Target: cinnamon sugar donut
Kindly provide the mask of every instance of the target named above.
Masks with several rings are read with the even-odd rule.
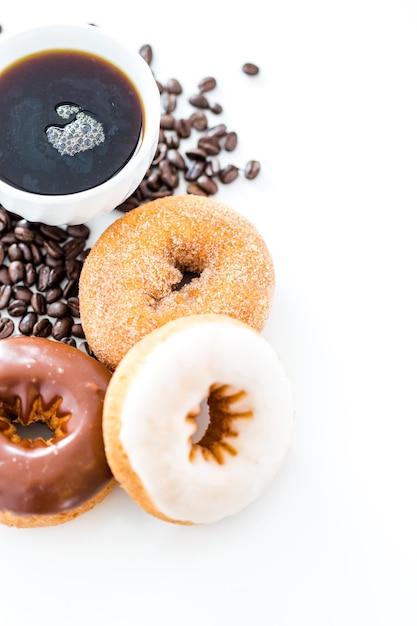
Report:
[[[265,338],[247,325],[228,316],[207,314],[190,316],[174,320],[148,334],[125,355],[114,373],[106,395],[103,414],[103,427],[106,455],[115,477],[131,497],[147,512],[165,521],[184,524],[198,524],[214,522],[239,512],[262,494],[271,483],[284,461],[291,437],[293,418],[292,391],[280,360]],[[209,421],[204,433],[197,419],[206,398],[209,410]]]
[[[132,210],[112,223],[92,247],[81,272],[79,287],[80,315],[85,336],[95,356],[113,370],[130,348],[148,333],[173,319],[190,315],[208,313],[225,314],[245,322],[258,331],[262,330],[269,314],[274,288],[274,270],[271,256],[263,239],[252,223],[229,206],[205,197],[188,195],[164,197]]]
[[[102,414],[104,397],[111,375],[105,366],[76,348],[46,338],[17,336],[0,341],[0,523],[20,527],[52,526],[69,521],[92,508],[110,492],[115,483],[105,456],[102,429]],[[25,427],[37,422],[43,423],[47,434],[32,438],[24,434]]]

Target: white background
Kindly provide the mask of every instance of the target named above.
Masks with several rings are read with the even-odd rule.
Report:
[[[184,528],[162,522],[142,512],[119,487],[91,512],[61,527],[27,530],[0,528],[1,625],[7,626],[131,625],[252,624],[271,626],[409,626],[417,624],[417,513],[416,509],[417,369],[417,254],[415,220],[417,197],[417,6],[416,0],[260,0],[240,3],[171,1],[147,2],[2,2],[0,18],[4,34],[35,25],[63,21],[94,22],[136,49],[146,42],[154,46],[154,72],[161,81],[176,76],[191,94],[202,76],[215,75],[219,85],[213,97],[225,107],[222,120],[239,133],[239,148],[231,159],[240,166],[253,157],[262,161],[262,173],[256,181],[237,180],[216,195],[250,218],[263,234],[274,256],[277,277],[275,302],[265,333],[280,355],[293,384],[296,412],[294,439],[284,467],[269,491],[241,514],[213,525]],[[262,71],[256,79],[245,76],[240,67],[248,60],[258,64]],[[95,237],[113,218],[90,223]]]

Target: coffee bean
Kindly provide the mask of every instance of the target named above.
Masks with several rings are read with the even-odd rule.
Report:
[[[222,169],[219,175],[221,182],[225,184],[229,184],[235,180],[239,174],[239,171],[237,167],[233,165],[227,165],[226,167]]]
[[[175,118],[172,114],[166,113],[162,114],[161,113],[160,123],[161,129],[168,130],[173,130],[175,127]]]
[[[37,292],[32,294],[30,301],[30,303],[35,313],[40,314],[44,314],[46,310],[46,301],[44,296],[40,293]]]
[[[28,304],[30,303],[32,296],[33,295],[31,290],[27,287],[23,285],[18,285],[14,287],[13,288],[13,296],[17,299],[21,300]]]
[[[244,174],[247,179],[251,180],[257,177],[260,171],[260,165],[259,161],[254,160],[250,160],[247,164],[244,171]]]
[[[199,93],[192,95],[189,99],[189,103],[198,108],[203,109],[208,109],[209,107],[209,103],[207,99],[204,95],[203,93]]]
[[[213,77],[205,77],[199,81],[198,86],[200,92],[205,92],[213,90],[217,85],[217,80]]]
[[[67,299],[77,294],[78,292],[78,279],[72,279],[68,280],[63,289],[63,297]]]
[[[223,138],[222,144],[225,150],[229,152],[235,150],[238,140],[237,133],[235,132],[228,132]]]
[[[204,171],[206,166],[205,162],[200,160],[201,161],[192,161],[184,176],[185,180],[191,182],[196,180]]]
[[[189,183],[187,186],[186,190],[188,194],[198,195],[201,196],[206,196],[207,198],[208,194],[197,184],[195,183]]]
[[[61,340],[62,338],[70,336],[72,331],[73,321],[71,317],[67,316],[58,319],[53,325],[51,332],[53,337],[58,340]]]
[[[177,103],[177,99],[175,94],[173,93],[165,93],[163,97],[163,106],[166,113],[171,113],[176,110]]]
[[[84,249],[85,245],[84,238],[79,237],[75,237],[68,240],[63,246],[64,253],[67,258],[77,257],[80,252]]]
[[[197,147],[186,152],[186,156],[190,159],[194,161],[205,161],[207,154],[205,150],[201,148]]]
[[[75,278],[79,278],[81,272],[82,264],[80,260],[73,258],[69,258],[71,259],[67,259],[65,263],[65,267],[66,277],[70,279]]]
[[[147,44],[140,46],[139,52],[143,59],[150,65],[152,61],[153,57],[153,51],[151,45]]]
[[[10,300],[12,296],[12,286],[9,284],[3,284],[1,285],[0,286],[0,309],[4,309],[7,307]]]
[[[77,345],[75,339],[72,337],[64,337],[60,340],[62,344],[63,343],[64,343],[73,347],[77,347]]]
[[[24,242],[20,242],[17,244],[22,256],[20,258],[24,260],[26,262],[30,262],[33,260],[33,256],[32,251],[30,245]],[[10,248],[9,250],[9,259],[10,257]]]
[[[223,107],[218,103],[212,103],[214,104],[210,104],[209,108],[211,112],[217,115],[221,114],[223,111]]]
[[[81,324],[79,323],[72,325],[72,333],[75,337],[80,338],[85,338],[84,332]]]
[[[11,336],[13,334],[15,326],[13,321],[11,319],[2,317],[0,319],[0,339],[4,339]]]
[[[80,349],[88,355],[94,358],[95,358],[94,354],[88,343],[85,341],[80,344],[79,349]]]
[[[9,268],[9,274],[11,282],[14,284],[24,279],[25,273],[25,267],[21,260],[15,260],[10,263]]]
[[[210,128],[206,131],[206,135],[209,137],[223,137],[227,132],[227,128],[225,124],[224,123],[220,123]]]
[[[197,178],[196,183],[203,191],[209,195],[214,195],[218,190],[218,186],[215,181],[206,174],[203,174]]]
[[[66,232],[64,231],[65,236],[64,239],[68,236],[70,237],[86,239],[90,236],[90,229],[87,225],[83,224],[77,224],[73,225],[67,225]]]
[[[31,227],[29,223],[22,219],[14,228],[14,235],[17,240],[25,242],[30,242],[34,241],[35,234]]]
[[[260,69],[256,64],[249,62],[243,64],[242,69],[245,74],[252,76],[256,75],[259,73]]]
[[[56,226],[44,224],[40,224],[39,229],[40,233],[45,236],[45,238],[49,240],[53,240],[57,242],[62,242],[66,240],[68,236],[66,231],[63,228]]]
[[[26,314],[27,310],[27,303],[21,300],[17,299],[11,299],[8,305],[7,310],[9,314],[10,315],[14,317],[20,317],[25,314]]]
[[[199,131],[205,130],[208,126],[208,120],[206,115],[203,111],[199,111],[192,114],[191,115],[189,119],[191,124],[193,128]]]
[[[177,149],[172,148],[167,151],[166,157],[167,161],[179,170],[185,170],[186,168],[186,164],[184,159]]]
[[[212,178],[218,176],[221,170],[221,164],[219,158],[215,157],[212,158],[207,160],[206,164],[205,165],[205,173]]]
[[[46,290],[44,295],[45,301],[46,303],[50,303],[55,302],[55,301],[60,299],[63,295],[63,291],[61,287],[62,286],[57,285]]]
[[[49,266],[45,265],[42,265],[39,270],[38,272],[37,279],[37,289],[41,292],[46,291],[47,288],[50,287],[49,282],[49,278],[51,270]]]
[[[7,245],[10,245],[14,243],[17,243],[17,239],[16,238],[12,232],[9,232],[2,235],[1,240],[1,242]]]
[[[18,326],[19,331],[24,335],[32,335],[34,327],[38,320],[38,315],[34,312],[27,312],[21,319]]]
[[[35,323],[33,327],[33,334],[36,336],[42,337],[46,338],[50,336],[52,329],[52,323],[46,318],[42,318]]]
[[[9,274],[9,270],[7,266],[6,265],[2,265],[1,267],[0,265],[0,284],[12,284],[12,282]]]
[[[21,250],[17,242],[15,242],[10,245],[8,249],[8,256],[10,260],[11,261],[18,260],[22,259],[23,255]]]
[[[47,305],[46,311],[49,317],[63,318],[66,315],[68,311],[68,307],[66,303],[62,301],[57,301]]]
[[[50,268],[47,285],[48,288],[54,287],[60,284],[63,279],[65,278],[66,274],[65,267],[61,265],[57,265],[57,266]]]
[[[69,313],[74,317],[79,317],[79,298],[76,296],[72,296],[74,297],[69,297],[67,302],[68,306]]]
[[[0,207],[0,233],[7,232],[10,230],[11,226],[11,219],[9,214],[1,205]]]
[[[170,94],[180,95],[182,92],[182,86],[180,82],[176,79],[172,78],[167,81],[167,82],[165,86],[166,91]]]
[[[175,129],[177,133],[178,138],[185,139],[191,136],[191,131],[192,127],[191,120],[189,119],[181,118],[175,121]]]
[[[25,268],[26,272],[25,273],[24,284],[29,287],[33,286],[36,283],[37,279],[37,274],[36,269],[33,263],[27,263]]]
[[[30,246],[33,262],[36,266],[41,264],[43,261],[43,254],[41,250],[40,246],[34,243],[31,243]]]

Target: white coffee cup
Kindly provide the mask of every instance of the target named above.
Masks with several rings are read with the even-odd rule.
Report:
[[[52,225],[77,224],[84,223],[97,216],[108,213],[118,206],[132,194],[143,179],[154,157],[159,137],[160,119],[160,94],[154,77],[148,65],[139,53],[129,48],[99,28],[91,25],[52,25],[21,32],[8,37],[4,36],[0,39],[0,73],[16,62],[30,55],[50,50],[75,50],[100,57],[120,69],[135,87],[140,97],[143,117],[142,135],[133,154],[124,166],[108,180],[89,189],[69,194],[53,195],[39,194],[19,188],[2,180],[0,171],[0,203],[8,210],[30,221],[46,223]]]

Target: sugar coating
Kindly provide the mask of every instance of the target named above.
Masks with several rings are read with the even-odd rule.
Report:
[[[107,455],[114,474],[126,490],[145,510],[167,521],[197,524],[214,522],[239,512],[264,493],[282,465],[291,441],[294,409],[290,384],[279,358],[264,338],[248,326],[229,317],[212,315],[199,315],[175,320],[151,333],[129,351],[113,375],[105,401],[103,424]],[[194,417],[200,405],[211,393],[217,396],[220,416],[210,436],[204,435],[197,443],[192,440],[197,426]]]
[[[95,355],[111,369],[116,367],[129,348],[151,331],[178,317],[206,313],[225,314],[243,321],[257,330],[262,330],[269,315],[274,289],[274,270],[272,258],[263,239],[252,223],[229,206],[215,200],[199,196],[188,195],[163,198],[134,209],[117,220],[102,234],[92,248],[85,262],[80,278],[79,293],[81,322],[88,342]],[[185,271],[199,275],[177,290]]]

